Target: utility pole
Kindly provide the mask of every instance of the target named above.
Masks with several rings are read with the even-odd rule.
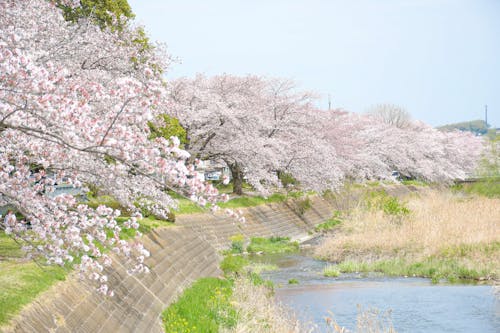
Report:
[[[328,111],[332,110],[331,109],[331,96],[332,95],[328,94]]]
[[[485,124],[487,130],[488,127],[488,107],[489,106],[485,105]]]

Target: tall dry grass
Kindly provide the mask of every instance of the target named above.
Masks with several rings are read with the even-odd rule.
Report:
[[[232,303],[238,313],[238,321],[237,326],[223,332],[245,333],[243,332],[262,333],[274,332],[277,333],[290,333],[311,332],[287,309],[274,301],[270,294],[270,290],[264,286],[256,286],[248,278],[238,278],[235,282],[232,299]]]
[[[420,260],[428,256],[458,257],[472,265],[488,264],[499,269],[500,263],[500,198],[467,197],[447,191],[428,190],[409,197],[404,202],[410,210],[410,214],[399,219],[389,216],[380,210],[368,209],[362,203],[354,209],[335,235],[325,241],[315,252],[318,256],[334,262],[349,260],[373,261],[387,259],[399,259]]]

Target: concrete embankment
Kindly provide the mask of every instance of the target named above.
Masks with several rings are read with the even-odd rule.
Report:
[[[239,233],[248,237],[257,236],[287,236],[297,239],[307,236],[307,232],[316,225],[331,217],[332,211],[335,207],[332,203],[319,197],[311,198],[312,206],[302,214],[297,213],[297,209],[293,203],[285,203],[265,205],[242,209],[247,223],[241,224],[221,214],[195,214],[178,216],[176,226],[156,229],[143,237],[143,243],[152,255],[146,262],[151,269],[151,273],[144,275],[129,275],[127,271],[128,263],[120,259],[116,259],[112,269],[108,269],[109,285],[116,294],[112,297],[105,297],[97,293],[94,286],[85,281],[80,281],[72,274],[63,282],[59,283],[22,310],[2,331],[9,332],[163,332],[160,315],[162,311],[186,288],[199,277],[219,276],[220,250],[230,245],[229,237]]]

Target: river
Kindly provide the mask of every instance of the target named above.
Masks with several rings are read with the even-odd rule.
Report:
[[[338,324],[345,327],[351,331],[355,331],[359,305],[363,310],[378,309],[382,323],[389,317],[396,332],[461,332],[500,333],[500,300],[494,294],[492,285],[453,284],[441,283],[433,285],[429,279],[415,278],[390,278],[379,275],[344,274],[336,278],[323,277],[322,272],[326,263],[300,254],[258,256],[253,260],[278,265],[279,270],[261,273],[263,277],[275,283],[276,299],[294,310],[298,317],[305,322],[314,322],[322,331],[326,332],[325,316],[333,317]],[[299,284],[289,284],[289,279],[296,279]]]

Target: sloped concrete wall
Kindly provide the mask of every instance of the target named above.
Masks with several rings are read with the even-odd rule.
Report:
[[[117,260],[107,272],[110,286],[115,292],[115,297],[104,297],[94,291],[95,287],[71,275],[65,282],[60,282],[29,305],[6,327],[1,328],[6,332],[163,332],[160,315],[162,311],[186,288],[199,277],[217,276],[221,274],[218,266],[220,259],[219,251],[230,244],[229,237],[239,233],[248,237],[257,236],[289,236],[295,238],[303,237],[315,225],[331,217],[332,209],[331,203],[319,197],[312,199],[312,207],[302,215],[298,214],[292,204],[272,204],[242,209],[247,223],[241,224],[221,214],[195,214],[178,217],[176,226],[156,229],[143,237],[144,246],[152,253],[146,262],[151,269],[151,273],[144,275],[129,275],[126,268],[128,263]]]

